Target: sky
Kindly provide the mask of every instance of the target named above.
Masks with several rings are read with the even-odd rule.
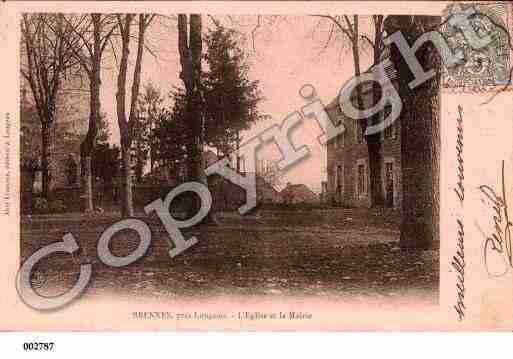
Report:
[[[265,99],[259,105],[260,113],[270,115],[270,120],[260,121],[243,134],[243,139],[249,139],[274,124],[279,124],[289,115],[301,109],[306,103],[299,94],[299,90],[306,84],[313,85],[325,106],[336,97],[341,87],[354,73],[352,54],[342,36],[337,34],[333,35],[329,44],[325,47],[330,31],[329,20],[308,16],[289,16],[285,17],[265,16],[260,18],[260,26],[256,27],[258,20],[257,16],[216,16],[222,23],[239,31],[243,36],[242,45],[249,57],[250,66],[249,79],[259,81],[261,93]],[[161,89],[162,93],[168,93],[173,87],[183,85],[179,77],[180,67],[177,43],[176,20],[171,16],[158,18],[147,33],[147,43],[153,54],[146,50],[143,60],[142,85],[150,81]],[[294,184],[303,183],[316,192],[320,192],[321,182],[326,179],[326,148],[316,141],[321,132],[316,121],[312,119],[305,119],[291,134],[291,138],[296,148],[306,144],[311,152],[309,156],[283,174],[282,185],[290,182]],[[119,143],[119,130],[117,124],[115,99],[117,75],[113,54],[108,54],[102,76],[102,112],[106,113],[113,143]],[[263,146],[257,153],[257,158],[272,161],[281,158],[277,146],[271,142]],[[369,57],[365,49],[362,49],[362,70],[368,65]],[[204,30],[214,25],[208,16],[203,15]],[[369,28],[368,19],[362,19],[361,29]],[[134,47],[131,51],[131,58],[136,52]],[[134,72],[129,72],[130,83]],[[254,36],[251,37],[252,30],[256,28]],[[131,82],[126,88],[130,89]]]

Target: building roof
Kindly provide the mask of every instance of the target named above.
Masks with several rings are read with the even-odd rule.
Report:
[[[390,54],[389,47],[387,46],[383,52],[383,61],[387,61],[384,67],[384,71],[386,76],[392,81],[397,79],[398,72],[392,62],[386,60],[389,60]],[[337,108],[339,103],[339,99],[340,91],[347,86],[347,84],[354,78],[349,78],[344,84],[339,91],[339,92],[331,102],[324,107],[328,110],[331,110]],[[362,85],[362,90],[364,95],[369,94],[372,90],[372,82],[364,82]],[[366,70],[363,74],[367,73],[371,73],[377,65],[373,65]]]
[[[289,197],[293,197],[296,201],[303,202],[315,202],[319,200],[318,195],[312,191],[309,187],[304,184],[292,184],[288,183],[286,187],[280,192],[281,198]]]

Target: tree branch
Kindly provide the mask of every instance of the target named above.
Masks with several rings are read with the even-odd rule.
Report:
[[[373,47],[374,47],[374,42],[371,40],[370,39],[368,36],[364,35],[360,35],[361,38],[365,40]]]
[[[329,19],[331,21],[337,26],[342,33],[346,35],[351,42],[353,42],[353,37],[351,32],[340,23],[340,21],[334,17],[330,15],[313,15],[311,16]]]
[[[256,52],[255,41],[255,35],[256,31],[260,28],[261,24],[261,15],[258,15],[257,18],[257,22],[256,26],[252,29],[251,33],[252,43],[253,51]]]

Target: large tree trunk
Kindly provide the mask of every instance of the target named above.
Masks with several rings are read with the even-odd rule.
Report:
[[[83,154],[81,156],[81,177],[82,199],[82,210],[87,213],[94,211],[93,195],[92,180],[92,165],[91,156]]]
[[[187,146],[188,156],[188,177],[189,181],[196,181],[208,186],[207,179],[205,172],[205,166],[203,150],[204,140],[204,121],[202,108],[203,102],[201,88],[202,25],[201,15],[197,14],[190,14],[190,20],[189,31],[187,31],[187,17],[184,13],[178,15],[179,50],[182,69],[180,76],[185,85],[187,102],[186,107],[186,111],[188,131],[188,142]],[[201,205],[200,198],[195,195],[190,198],[190,205],[188,209],[188,216],[192,216],[197,213]],[[212,209],[204,220],[207,222],[217,222]]]
[[[240,131],[237,131],[236,142],[236,171],[237,173],[241,173],[241,158],[239,154],[241,140],[240,137]]]
[[[206,176],[204,171],[203,140],[203,116],[202,105],[201,82],[201,64],[202,42],[201,34],[202,30],[201,15],[195,14],[190,14],[190,47],[192,67],[192,75],[193,87],[191,88],[190,95],[188,102],[188,112],[189,118],[188,123],[190,127],[191,140],[191,145],[190,177],[190,181],[196,181],[208,186]],[[199,209],[201,205],[200,198],[193,196],[193,204],[190,215],[194,215]]]
[[[201,34],[202,30],[201,15],[195,14],[190,14],[190,50],[192,70],[191,74],[192,86],[189,91],[188,104],[188,110],[190,131],[192,138],[191,144],[192,144],[191,152],[192,156],[191,167],[191,180],[202,182],[203,141],[203,128],[202,113],[201,109],[202,105],[201,88],[200,88],[202,42]]]
[[[122,146],[122,186],[121,193],[122,197],[121,200],[121,212],[123,217],[129,217],[134,215],[133,203],[132,182],[131,168],[130,149],[125,146]]]
[[[42,123],[42,130],[41,134],[42,144],[41,173],[42,171],[42,197],[49,200],[50,183],[51,182],[49,165],[50,163],[50,155],[51,137],[50,139],[51,131],[51,121],[46,121]]]
[[[126,90],[128,58],[129,54],[130,28],[133,16],[129,14],[125,16],[124,23],[119,15],[118,19],[121,31],[122,47],[122,51],[117,82],[116,104],[118,123],[120,131],[121,142],[122,160],[121,210],[121,217],[128,217],[133,216],[131,173],[131,166],[130,149],[132,141],[129,125],[126,116]]]
[[[36,179],[37,172],[38,171],[34,169],[30,169],[26,172],[29,176],[28,180],[29,182],[28,186],[29,190],[28,189],[28,194],[24,193],[22,193],[26,195],[25,200],[26,205],[25,210],[29,212],[27,213],[32,213],[34,209],[34,187]]]
[[[129,117],[129,121],[127,121],[125,100],[126,94],[127,72],[130,40],[130,36],[132,21],[134,15],[128,14],[123,18],[118,14],[118,23],[121,31],[122,47],[122,52],[117,83],[117,89],[116,98],[118,123],[120,130],[122,152],[123,170],[122,176],[123,178],[122,190],[121,213],[123,217],[130,217],[134,215],[132,185],[131,147],[133,142],[133,129],[139,120],[138,115],[137,102],[139,97],[140,79],[144,46],[145,31],[151,20],[147,15],[139,14],[139,25],[137,55],[134,70],[134,74],[131,91],[131,99]],[[136,168],[137,179],[140,180],[142,175],[142,165],[137,161]]]
[[[42,196],[48,200],[51,186],[51,173],[50,169],[51,157],[50,151],[51,143],[51,130],[53,126],[55,117],[55,102],[61,87],[60,78],[64,74],[71,52],[68,47],[64,45],[65,41],[62,26],[62,15],[55,17],[46,15],[44,20],[41,16],[24,14],[21,25],[22,39],[26,57],[21,73],[27,82],[31,90],[41,126],[41,134],[42,152],[41,156],[42,186]],[[53,36],[49,36],[49,32],[54,32]]]
[[[97,133],[97,123],[100,116],[100,97],[101,75],[101,40],[100,35],[101,29],[100,18],[100,14],[93,14],[94,40],[94,52],[91,58],[91,73],[89,77],[90,97],[90,111],[88,131],[80,146],[81,156],[81,177],[82,199],[82,208],[84,212],[89,212],[94,211],[92,184],[92,170],[91,161],[92,155],[95,145]]]
[[[440,58],[433,45],[429,44],[422,47],[416,54],[419,61],[425,70],[433,68],[437,71],[437,75],[411,91],[407,84],[413,79],[413,75],[396,47],[392,45],[391,58],[398,72],[399,86],[399,92],[403,101],[403,110],[401,116],[401,162],[403,195],[402,206],[401,238],[400,243],[403,248],[428,248],[439,245],[439,154],[440,147],[439,126],[440,107],[439,98],[440,72]],[[441,18],[424,16],[390,16],[386,21],[386,28],[388,35],[400,29],[406,39],[411,46],[423,32],[439,24]]]
[[[82,200],[82,208],[84,212],[89,212],[94,211],[92,183],[92,154],[95,143],[97,131],[97,121],[99,117],[99,83],[94,83],[97,81],[93,81],[90,86],[91,90],[89,126],[87,134],[80,147],[81,153],[81,176]]]
[[[135,165],[134,172],[136,183],[141,183],[143,176],[144,164],[144,160],[140,158],[138,158]]]
[[[156,156],[155,144],[153,138],[154,135],[153,128],[150,131],[150,172],[153,176],[153,173],[155,165],[155,154]]]
[[[29,177],[29,181],[30,195],[32,199],[34,192],[34,187],[36,179],[37,171],[35,170],[31,170],[30,173]]]
[[[147,27],[146,18],[147,15],[139,15],[138,45],[132,85],[131,92],[130,117],[129,119],[131,127],[135,126],[135,123],[140,120],[138,116],[139,111],[137,107],[137,102],[139,98],[140,83],[144,46],[146,25]],[[136,167],[136,177],[139,182],[142,178],[143,169],[146,159],[139,156],[138,155]],[[132,141],[133,137],[132,130],[130,130],[130,138]],[[151,122],[149,125],[151,131]]]

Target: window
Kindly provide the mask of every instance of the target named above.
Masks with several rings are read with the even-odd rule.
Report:
[[[343,182],[342,183],[343,177],[343,169],[342,165],[338,165],[337,168],[337,187],[341,187]]]
[[[343,167],[342,165],[338,165],[336,171],[336,192],[339,199],[340,199],[343,191]]]
[[[188,176],[188,170],[187,166],[183,163],[181,163],[179,164],[178,173],[178,181],[180,182],[184,182],[187,180]]]
[[[362,128],[358,123],[359,122],[355,122],[356,140],[356,141],[358,144],[362,144],[364,139],[363,133],[363,129]]]
[[[358,195],[361,195],[365,193],[366,192],[365,185],[365,165],[361,164],[359,164],[357,168],[358,174],[358,185],[357,189]]]
[[[385,185],[388,187],[386,188],[393,186],[393,164],[392,162],[389,162],[385,163]]]
[[[245,158],[244,156],[238,156],[239,161],[240,171],[242,171],[242,173],[246,173],[246,169]]]
[[[385,176],[384,180],[385,192],[385,203],[387,207],[393,207],[394,205],[394,185],[393,162],[389,161],[390,162],[385,162]]]
[[[77,184],[78,176],[78,167],[75,161],[71,155],[67,158],[66,165],[66,172],[67,184],[70,186]]]
[[[384,138],[387,139],[395,139],[396,137],[395,125],[396,124],[392,123],[384,129]]]
[[[393,162],[386,162],[386,178],[391,178],[391,176],[393,172]]]

